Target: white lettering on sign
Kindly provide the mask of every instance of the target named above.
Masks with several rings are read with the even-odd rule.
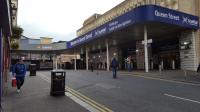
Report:
[[[109,27],[111,27],[119,23],[117,22],[119,21],[115,21],[110,23],[109,22]]]
[[[92,38],[93,34],[92,36],[92,33],[86,35],[85,36],[77,39],[69,43],[71,43],[71,46],[73,46],[77,44],[87,40],[91,38]]]
[[[181,23],[181,17],[180,16],[169,13],[162,12],[157,10],[155,10],[155,16],[164,18],[173,20],[178,21],[180,21]],[[198,20],[192,19],[191,18],[187,16],[188,17],[182,16],[182,24],[183,23],[194,26],[198,26]]]
[[[92,33],[89,34],[84,36],[87,41],[89,39],[92,38],[93,34],[92,36]]]
[[[52,49],[52,46],[42,46],[42,49]]]
[[[127,20],[125,21],[121,23],[120,23],[117,21],[111,22],[109,25],[109,31],[112,31],[120,28],[126,26],[132,22],[132,20]]]
[[[106,33],[106,28],[102,28],[102,29],[95,31],[95,36],[98,36]]]
[[[165,19],[170,19],[178,21],[180,21],[180,16],[174,15],[170,13],[167,13],[161,12],[157,10],[155,10],[155,15],[158,17],[167,18]]]
[[[190,24],[191,25],[198,26],[198,21],[193,19],[191,19],[187,17],[183,17],[185,16],[181,17],[183,18],[183,23]]]
[[[148,43],[152,43],[154,41],[152,39],[148,39],[147,42]],[[143,44],[146,42],[143,40],[142,43]]]

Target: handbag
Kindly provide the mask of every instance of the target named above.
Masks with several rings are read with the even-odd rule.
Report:
[[[12,87],[16,87],[17,85],[17,81],[15,77],[12,77]]]

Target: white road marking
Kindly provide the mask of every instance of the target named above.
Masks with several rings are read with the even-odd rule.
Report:
[[[168,94],[163,94],[166,96],[178,99],[186,101],[190,101],[191,102],[200,104],[200,102],[198,101],[185,98],[172,95]]]

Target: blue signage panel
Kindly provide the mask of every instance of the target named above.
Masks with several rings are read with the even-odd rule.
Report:
[[[176,25],[187,28],[196,29],[200,28],[199,27],[199,17],[191,15],[177,11],[162,7],[154,5],[145,5],[136,8],[126,13],[99,27],[89,32],[84,35],[74,39],[73,40],[68,42],[67,44],[67,48],[71,48],[75,46],[89,41],[102,36],[109,33],[113,32],[126,27],[137,23],[150,22],[160,22],[169,24]]]

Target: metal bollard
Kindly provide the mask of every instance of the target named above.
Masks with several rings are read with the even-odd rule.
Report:
[[[160,64],[159,66],[159,70],[160,76],[162,71],[162,66]]]
[[[172,69],[175,70],[175,62],[176,61],[172,60]]]
[[[187,70],[185,68],[184,71],[185,80],[187,80]]]

